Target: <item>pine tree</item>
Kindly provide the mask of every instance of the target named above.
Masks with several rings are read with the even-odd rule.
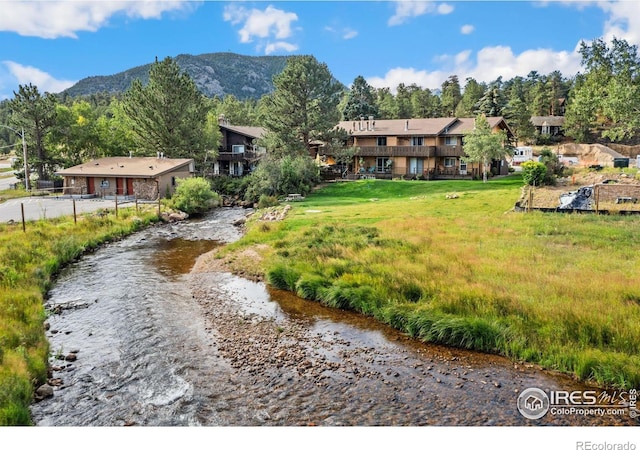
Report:
[[[39,180],[49,180],[56,168],[55,160],[45,146],[45,138],[47,134],[54,125],[56,120],[56,108],[57,102],[55,96],[49,93],[41,95],[36,85],[20,85],[17,94],[14,90],[14,99],[10,100],[9,107],[12,112],[11,123],[13,128],[23,130],[29,152],[28,159],[28,165],[35,167]],[[35,147],[35,156],[31,150]]]
[[[202,169],[201,165],[207,158],[207,154],[215,151],[217,146],[212,148],[205,132],[206,119],[208,110],[205,100],[188,74],[182,72],[176,61],[167,56],[163,61],[153,64],[149,73],[149,82],[145,87],[140,80],[135,80],[124,96],[123,109],[130,121],[134,138],[142,153],[150,156],[160,153],[172,158],[194,158],[198,171]]]
[[[320,63],[312,56],[294,56],[289,58],[284,71],[274,78],[275,91],[266,99],[269,114],[264,118],[264,124],[268,131],[266,139],[273,152],[282,155],[290,154],[295,155],[309,154],[310,146],[313,140],[331,140],[330,134],[340,119],[338,104],[345,87],[335,80],[326,65]]]
[[[375,103],[375,96],[374,89],[361,75],[355,78],[348,93],[345,105],[342,111],[343,120],[349,121],[353,120],[357,120],[361,117],[367,117],[371,115],[377,118],[378,114],[378,109]]]

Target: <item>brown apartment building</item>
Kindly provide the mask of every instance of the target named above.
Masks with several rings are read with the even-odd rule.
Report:
[[[361,176],[381,178],[403,177],[407,178],[419,177],[429,179],[447,179],[481,177],[480,163],[472,163],[465,160],[464,145],[464,134],[473,130],[475,123],[475,118],[430,118],[379,120],[369,117],[354,121],[342,121],[337,125],[348,133],[348,145],[357,147],[357,153],[350,165],[352,171]],[[513,139],[513,134],[502,117],[487,117],[492,130],[505,130],[509,140]],[[493,173],[503,175],[508,173],[508,165],[505,159],[491,162]],[[323,149],[319,147],[318,152],[322,155]]]

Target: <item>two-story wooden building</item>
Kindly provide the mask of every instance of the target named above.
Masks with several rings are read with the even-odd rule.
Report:
[[[372,176],[377,178],[406,177],[420,177],[428,179],[445,178],[463,178],[480,177],[482,173],[479,163],[472,163],[465,160],[463,136],[474,129],[475,118],[434,118],[375,120],[372,116],[362,120],[340,122],[338,126],[346,131],[349,137],[346,145],[355,146],[357,150],[352,167],[357,174]],[[488,122],[494,131],[505,130],[509,140],[514,137],[503,117],[488,117]],[[492,161],[492,172],[502,175],[509,173],[506,160]]]
[[[257,140],[263,137],[266,132],[263,127],[239,126],[232,126],[222,114],[218,120],[219,126],[222,136],[217,159],[214,165],[214,175],[224,175],[241,176],[252,171],[259,160],[267,151],[263,148],[258,147]]]

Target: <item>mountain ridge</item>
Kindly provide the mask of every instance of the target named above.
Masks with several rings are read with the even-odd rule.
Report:
[[[273,76],[281,73],[285,66],[289,56],[249,56],[228,52],[216,52],[197,55],[185,54],[180,54],[173,58],[180,68],[192,78],[198,88],[205,96],[210,97],[232,95],[241,100],[258,99],[274,90]],[[95,76],[87,77],[60,93],[72,97],[77,97],[101,93],[117,94],[125,92],[131,85],[134,79],[140,79],[144,84],[148,82],[149,71],[153,63],[149,63],[131,68],[113,75]]]

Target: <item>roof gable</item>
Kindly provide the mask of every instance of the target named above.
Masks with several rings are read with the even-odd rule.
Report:
[[[115,177],[130,177],[149,178],[156,177],[168,172],[183,168],[188,171],[192,171],[193,159],[180,159],[145,157],[108,157],[90,161],[56,172],[60,176],[92,176]]]

